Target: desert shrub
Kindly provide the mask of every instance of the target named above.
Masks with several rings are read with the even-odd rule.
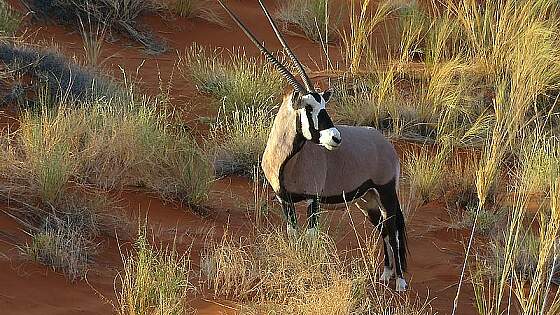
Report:
[[[285,24],[284,26],[285,30],[289,30],[291,26],[295,26],[298,32],[302,32],[310,39],[314,41],[331,42],[336,39],[342,19],[342,6],[335,6],[327,0],[290,0],[281,2],[277,15],[277,19]]]
[[[257,58],[247,57],[242,51],[226,52],[217,50],[211,51],[193,44],[180,58],[180,64],[179,68],[183,77],[187,80],[192,80],[201,92],[208,93],[218,99],[220,104],[225,107],[226,113],[251,107],[270,108],[278,105],[284,84],[282,76],[273,66]]]
[[[5,43],[0,43],[0,60],[19,76],[31,75],[37,83],[28,87],[17,86],[10,97],[14,99],[25,98],[25,89],[34,90],[36,99],[29,100],[27,105],[40,110],[43,105],[49,107],[53,104],[63,103],[69,100],[87,101],[105,98],[122,97],[127,96],[118,85],[107,78],[96,74],[68,60],[56,52],[40,50],[32,47],[19,47]]]
[[[216,4],[212,1],[206,0],[176,0],[170,5],[173,11],[180,16],[190,18],[197,17],[206,20],[206,21],[220,25],[225,25],[222,16],[216,12],[217,8]]]
[[[174,246],[168,247],[156,246],[149,243],[145,227],[139,230],[139,234],[134,244],[134,248],[126,254],[122,253],[123,269],[116,277],[116,287],[117,301],[116,312],[123,315],[134,314],[185,314],[189,309],[186,299],[188,292],[194,289],[189,280],[190,264],[188,253],[179,254]]]
[[[20,210],[14,212],[24,226],[31,237],[30,242],[21,247],[22,252],[30,259],[50,267],[65,274],[73,281],[84,277],[87,270],[91,265],[96,254],[99,245],[94,239],[102,235],[112,237],[116,232],[126,236],[128,232],[126,219],[118,214],[112,201],[103,195],[95,194],[79,194],[75,192],[67,191],[56,200],[50,203],[39,202],[39,207],[31,206],[27,203],[34,200],[31,196],[14,196],[12,201],[20,206]]]
[[[21,22],[21,18],[20,14],[12,9],[10,5],[6,2],[2,2],[0,5],[0,35],[8,36],[12,36],[17,30]]]
[[[139,26],[138,18],[146,12],[155,10],[159,7],[155,2],[147,0],[90,0],[86,1],[66,0],[27,0],[30,6],[39,16],[47,19],[51,19],[63,24],[74,25],[80,25],[81,21],[90,21],[91,23],[104,25],[108,28],[128,36],[142,45],[151,52],[158,53],[164,52],[166,48],[162,43],[155,39],[151,33],[144,30]]]

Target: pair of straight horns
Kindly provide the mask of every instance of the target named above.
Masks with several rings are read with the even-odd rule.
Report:
[[[313,85],[305,72],[303,67],[291,50],[285,41],[268,11],[262,2],[262,0],[258,0],[278,39],[286,52],[296,67],[303,81],[305,89],[289,70],[272,55],[256,38],[239,19],[221,0],[217,0],[230,16],[243,31],[247,36],[259,49],[265,56],[270,63],[274,65],[293,87],[299,92],[303,94],[314,92]]]

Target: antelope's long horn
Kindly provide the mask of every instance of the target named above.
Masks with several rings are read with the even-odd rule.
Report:
[[[226,11],[228,14],[236,23],[243,31],[247,36],[259,49],[265,56],[270,63],[272,63],[287,80],[297,91],[303,94],[308,93],[305,89],[289,71],[286,67],[275,58],[256,38],[245,26],[238,18],[221,0],[217,0],[220,4]]]
[[[284,39],[281,33],[278,29],[275,23],[267,9],[264,5],[261,0],[259,0],[259,3],[270,23],[278,39],[282,45],[284,49],[292,61],[296,66],[305,86],[310,93],[314,91],[313,85],[311,81],[307,75],[302,65],[287,44]]]

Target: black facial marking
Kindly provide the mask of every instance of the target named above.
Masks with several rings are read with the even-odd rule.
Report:
[[[313,92],[314,93],[310,93],[318,103],[321,103],[321,97],[319,93]]]
[[[325,130],[330,128],[334,127],[334,125],[330,117],[325,109],[321,109],[318,114],[318,123],[319,131]]]
[[[320,133],[319,134],[320,128],[319,130],[315,129],[314,124],[314,120],[313,122],[312,115],[313,115],[312,111],[306,111],[306,115],[308,120],[309,130],[312,136],[311,142],[312,141],[315,143],[319,143]]]

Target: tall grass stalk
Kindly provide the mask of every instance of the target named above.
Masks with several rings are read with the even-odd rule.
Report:
[[[85,57],[86,62],[88,66],[94,68],[101,65],[101,58],[103,49],[103,45],[105,40],[106,32],[105,24],[100,25],[98,23],[94,31],[93,27],[92,22],[90,17],[88,16],[87,24],[89,29],[87,29],[83,22],[81,18],[79,19],[80,23],[80,34],[82,38]]]
[[[391,13],[391,6],[390,1],[383,1],[377,5],[374,12],[371,7],[372,5],[370,0],[363,0],[357,5],[355,0],[350,2],[349,16],[350,20],[350,27],[349,34],[343,29],[343,52],[345,60],[351,73],[355,74],[359,71],[362,64],[362,57],[376,53],[370,50],[372,35],[377,26]]]

